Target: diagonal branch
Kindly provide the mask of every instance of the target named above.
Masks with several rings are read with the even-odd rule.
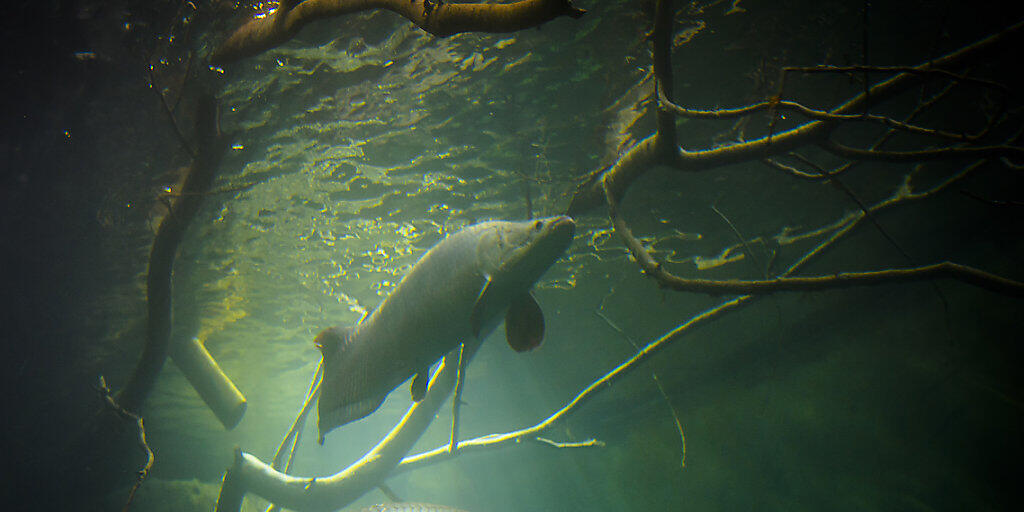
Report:
[[[318,511],[337,510],[352,502],[381,483],[408,452],[433,420],[438,410],[450,395],[455,385],[459,348],[446,355],[433,374],[424,400],[413,404],[396,426],[370,451],[347,468],[333,475],[325,477],[297,477],[282,473],[252,455],[237,450],[234,463],[225,475],[217,505],[216,512],[240,511],[242,499],[247,492],[256,494],[281,507],[299,511]],[[463,355],[469,361],[479,347],[479,341],[465,346]]]
[[[127,512],[138,490],[149,474],[155,462],[155,456],[147,441],[144,422],[142,417],[125,409],[117,403],[113,397],[104,377],[100,374],[97,389],[107,406],[121,418],[135,423],[137,434],[137,443],[146,455],[147,459],[143,467],[138,471],[136,480],[131,488],[127,499],[122,511]]]
[[[629,250],[644,274],[656,280],[660,286],[675,290],[713,294],[766,294],[781,291],[807,291],[925,280],[941,278],[956,279],[998,293],[1015,297],[1024,297],[1024,283],[1002,277],[970,267],[949,262],[944,262],[932,265],[903,269],[893,269],[869,272],[840,273],[829,276],[791,277],[787,274],[774,279],[756,280],[724,280],[690,279],[679,277],[665,270],[634,235],[626,222],[618,212],[618,202],[606,186],[605,195],[614,229]],[[862,208],[863,218],[869,218],[872,208]],[[980,162],[970,167],[978,167]]]
[[[928,128],[899,121],[886,116],[871,114],[837,114],[822,110],[813,109],[793,101],[766,101],[731,109],[701,110],[684,108],[672,102],[663,96],[659,89],[659,103],[663,109],[681,117],[697,119],[725,119],[743,117],[762,111],[768,111],[772,109],[795,112],[815,120],[844,122],[848,121],[861,122],[872,122],[910,133],[931,136],[961,142],[968,142],[978,140],[985,132],[973,135]]]
[[[887,151],[858,149],[841,144],[832,140],[829,140],[819,144],[821,148],[838,156],[855,160],[871,160],[893,162],[916,162],[945,159],[962,158],[1011,158],[1024,159],[1024,148],[1015,146],[1005,145],[965,147],[946,147],[926,150],[906,151]]]
[[[574,7],[571,0],[523,0],[509,4],[453,3],[431,0],[289,0],[281,2],[280,7],[270,15],[252,20],[238,29],[214,50],[210,57],[212,63],[222,65],[256,55],[280,45],[294,37],[304,26],[312,21],[331,18],[362,11],[380,9],[392,11],[404,17],[426,32],[439,37],[445,37],[464,32],[480,32],[499,33],[512,32],[540,25],[560,16],[579,18],[587,11]]]
[[[923,76],[931,75],[959,82],[970,83],[1003,91],[1009,93],[1009,88],[1005,85],[989,80],[973,77],[926,65],[914,67],[908,66],[868,66],[864,65],[846,66],[821,65],[817,66],[792,66],[781,69],[783,73],[793,72],[804,73],[853,73],[872,72],[895,73],[908,73]]]
[[[1013,297],[1024,297],[1024,282],[1012,280],[971,267],[947,261],[930,265],[908,268],[861,272],[845,272],[822,276],[784,277],[761,280],[719,280],[682,278],[663,271],[657,278],[661,285],[674,290],[710,294],[768,294],[778,292],[800,292],[919,281],[935,279],[954,279],[986,289],[993,292]]]

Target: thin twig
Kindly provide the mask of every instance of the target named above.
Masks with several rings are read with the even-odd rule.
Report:
[[[788,165],[771,158],[766,158],[759,161],[767,166],[791,175],[798,178],[813,181],[819,181],[825,178],[825,175],[814,173],[809,173],[796,168],[796,167]]]
[[[960,193],[977,201],[992,206],[1007,208],[1007,207],[1018,208],[1024,207],[1024,201],[1010,200],[1000,200],[983,197],[972,191],[965,189],[961,189]]]
[[[678,291],[704,293],[712,295],[731,294],[769,294],[777,292],[810,291],[929,280],[942,278],[958,280],[1000,294],[1012,297],[1024,297],[1024,282],[1003,277],[971,267],[947,261],[926,266],[861,272],[846,272],[820,276],[783,277],[761,280],[722,280],[681,278],[665,272],[659,280],[660,285]]]
[[[686,449],[685,436],[678,412],[669,398],[661,384],[656,372],[652,372],[652,378],[669,409],[681,438],[682,460],[682,466],[685,467],[685,453]],[[638,352],[642,349],[633,339],[630,335],[603,312],[605,300],[614,292],[614,285],[609,291],[609,293],[603,297],[596,314],[606,322],[606,324],[622,335],[623,338],[633,347],[634,351]]]
[[[128,511],[136,493],[150,472],[155,461],[155,457],[153,452],[147,443],[145,429],[142,417],[131,412],[123,408],[114,400],[111,390],[106,383],[105,379],[101,374],[98,379],[98,384],[97,388],[106,404],[122,418],[134,422],[137,430],[137,443],[146,455],[147,460],[142,469],[137,472],[137,478],[130,491],[122,512]]]
[[[449,452],[454,453],[458,445],[458,433],[461,398],[464,385],[465,371],[465,345],[461,344],[459,348],[456,378],[452,401],[452,422],[449,448]]]
[[[165,96],[158,86],[154,72],[154,66],[148,57],[145,62],[147,75],[149,80],[149,88],[153,90],[158,97],[164,112],[172,126],[175,134],[178,139],[182,149],[191,157],[195,157],[197,153],[196,149],[189,143],[178,124],[172,109],[168,103]]]
[[[841,288],[859,285],[872,285],[896,282],[916,281],[940,278],[952,278],[1001,294],[1017,297],[1024,297],[1024,283],[958,264],[946,262],[920,267],[884,270],[871,272],[841,273],[830,276],[798,277],[783,276],[778,278],[758,281],[689,279],[679,277],[667,271],[656,261],[633,234],[623,218],[618,213],[618,204],[607,185],[605,191],[609,212],[615,231],[623,241],[645,274],[655,279],[662,286],[676,290],[714,294],[763,294],[781,291],[802,291]]]
[[[661,383],[656,373],[652,373],[652,377],[660,393],[668,405],[673,417],[675,425],[680,437],[681,443],[681,467],[685,469],[686,457],[686,440],[685,435],[681,421],[677,411]]]
[[[763,265],[759,257],[754,252],[744,237],[728,217],[727,217],[713,204],[710,208],[727,224],[734,235],[743,247],[746,254],[750,257],[750,261],[754,264],[758,274],[763,277],[767,277],[767,269]]]
[[[299,443],[304,425],[314,399],[318,395],[319,387],[322,381],[323,365],[322,358],[316,368],[305,399],[301,408],[289,430],[277,449],[270,466],[276,470],[281,470],[282,457],[287,445],[289,452],[288,457],[284,465],[283,472],[288,473],[291,467],[294,455]],[[272,503],[267,507],[266,512],[274,512],[278,508]]]
[[[975,84],[1008,92],[1009,88],[1005,85],[997,82],[956,73],[943,69],[927,66],[871,66],[861,65],[845,66],[819,65],[817,66],[796,66],[783,68],[784,73],[794,72],[803,73],[854,73],[871,72],[904,73],[922,76],[933,75],[955,81]]]
[[[572,448],[595,447],[602,447],[607,446],[605,442],[593,438],[582,441],[572,442],[559,442],[543,437],[538,436],[534,439],[541,443],[557,448]]]
[[[1015,146],[1005,145],[962,147],[946,147],[926,150],[906,151],[884,151],[869,149],[860,149],[847,146],[832,140],[828,140],[818,145],[824,150],[842,157],[858,160],[868,160],[894,162],[917,162],[944,159],[959,158],[992,158],[1009,157],[1024,158],[1024,148]]]
[[[681,117],[697,119],[725,119],[743,117],[762,111],[770,111],[774,109],[795,112],[815,120],[841,122],[870,122],[884,125],[888,127],[914,134],[925,135],[960,142],[974,142],[989,133],[987,129],[975,134],[956,133],[942,130],[929,128],[902,122],[886,116],[862,113],[852,114],[843,114],[810,108],[794,101],[766,101],[735,108],[706,110],[684,108],[669,101],[660,96],[659,101],[662,109]]]

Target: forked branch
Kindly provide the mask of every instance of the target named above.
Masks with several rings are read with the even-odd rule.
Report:
[[[900,73],[876,84],[829,111],[816,114],[811,108],[804,111],[812,120],[782,132],[743,142],[714,148],[691,151],[681,148],[666,152],[664,139],[659,140],[659,133],[652,134],[629,149],[620,159],[607,169],[591,173],[573,194],[568,209],[569,215],[579,215],[605,204],[605,188],[618,201],[634,181],[652,167],[660,165],[691,172],[709,170],[728,165],[752,161],[759,161],[804,147],[825,144],[835,129],[845,122],[873,119],[862,114],[870,107],[892,99],[931,76],[949,77],[937,70],[960,68],[1019,42],[1024,34],[1024,22],[1019,22],[1002,31],[943,56],[912,67],[902,68]],[[668,88],[659,84],[659,102],[666,111],[691,117],[720,118],[748,115],[761,110],[775,108],[800,109],[800,105],[776,100],[724,111],[718,114],[707,111],[685,109],[673,104],[667,94]],[[965,152],[956,147],[940,152],[928,150],[903,154],[880,154],[878,158],[911,161],[959,157]],[[968,149],[978,158],[982,153],[1018,157],[1021,150],[1016,147],[1012,149]],[[952,139],[958,135],[909,125],[903,128],[909,131]],[[898,129],[898,122],[876,119]],[[963,81],[962,75],[952,74],[954,79]],[[868,157],[851,150],[850,155],[858,154],[861,159]],[[655,64],[659,60],[655,51]]]

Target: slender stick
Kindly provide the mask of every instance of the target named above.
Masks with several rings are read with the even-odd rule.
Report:
[[[458,439],[459,418],[462,392],[465,375],[465,344],[460,344],[456,377],[456,381],[452,401],[452,421],[449,451],[453,452],[457,449]]]
[[[275,453],[271,466],[274,470],[282,470],[281,459],[286,446],[290,444],[288,457],[283,468],[283,473],[288,473],[291,468],[294,454],[299,444],[307,417],[314,399],[318,394],[319,387],[322,381],[323,358],[317,366],[304,402],[297,416],[288,432]],[[271,503],[265,512],[274,512],[277,508],[277,504]]]
[[[296,433],[302,429],[309,411],[312,409],[312,403],[317,394],[322,378],[323,361],[321,360],[316,367],[309,389],[299,412],[289,430],[277,449],[273,458],[272,466],[276,469],[281,469],[282,456],[286,447],[291,443],[291,450],[294,451],[295,443],[290,442],[296,437]]]
[[[149,446],[147,441],[144,423],[142,417],[125,409],[117,404],[111,393],[110,389],[107,385],[104,377],[100,374],[97,388],[107,406],[124,419],[134,422],[137,432],[137,443],[146,455],[147,459],[143,467],[137,473],[137,478],[130,491],[122,512],[128,511],[136,493],[150,472],[155,462],[155,457],[153,452]]]
[[[680,464],[683,469],[686,465],[686,438],[680,418],[676,409],[673,405],[667,393],[661,383],[656,373],[652,373],[652,377],[661,395],[669,406],[675,425],[680,437],[681,443],[681,459]]]

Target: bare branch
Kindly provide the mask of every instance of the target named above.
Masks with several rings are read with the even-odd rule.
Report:
[[[605,171],[593,173],[574,193],[568,209],[569,215],[579,215],[602,204],[606,187],[616,199],[621,198],[632,182],[654,165],[670,166],[682,171],[703,171],[741,162],[757,161],[794,150],[803,146],[823,143],[841,121],[831,119],[810,121],[783,132],[744,142],[705,150],[689,151],[682,149],[672,152],[665,151],[651,142],[655,135],[641,141],[622,157],[628,162],[617,162]],[[1015,24],[1000,32],[943,56],[921,64],[910,69],[925,70],[947,67],[961,67],[983,58],[991,52],[1018,42],[1024,32],[1024,21]],[[830,115],[859,115],[868,107],[889,100],[921,82],[926,74],[903,72],[872,86],[868,91],[857,95],[830,111]],[[939,158],[959,156],[955,152]],[[1018,151],[1008,151],[1014,155]]]
[[[793,166],[788,165],[771,158],[765,158],[760,161],[769,167],[791,175],[798,178],[813,181],[819,181],[826,178],[825,175],[818,173],[809,173],[801,170]]]
[[[920,267],[856,273],[841,273],[829,276],[803,277],[783,277],[755,281],[733,280],[723,281],[681,278],[665,270],[650,254],[633,234],[626,222],[618,213],[618,202],[606,186],[605,192],[611,218],[615,231],[623,241],[645,275],[654,278],[660,285],[674,290],[715,294],[762,294],[780,291],[806,291],[848,287],[858,285],[872,285],[942,278],[953,278],[998,293],[1015,297],[1024,297],[1024,283],[1012,280],[969,267],[949,262]],[[862,207],[864,218],[869,218],[871,208]]]
[[[461,398],[464,385],[466,361],[464,357],[465,345],[460,343],[458,354],[458,363],[456,371],[456,379],[452,402],[452,420],[450,440],[449,451],[453,452],[457,449],[458,443],[458,434],[460,414],[462,398]]]
[[[856,160],[872,160],[892,162],[917,162],[944,159],[961,158],[998,158],[1002,157],[1019,158],[1024,158],[1024,148],[1006,145],[965,147],[947,147],[927,150],[907,151],[883,151],[870,149],[866,150],[846,146],[832,140],[819,144],[823,149],[839,156]]]
[[[864,65],[846,66],[818,65],[820,66],[792,67],[786,67],[782,68],[783,73],[793,72],[806,73],[854,73],[873,72],[896,73],[905,73],[923,76],[937,76],[959,82],[975,84],[1008,92],[1009,88],[1005,85],[989,80],[972,77],[925,65],[913,67],[909,66],[868,66]]]
[[[746,116],[762,111],[773,109],[795,112],[815,120],[842,122],[850,121],[857,122],[869,122],[881,124],[891,128],[911,133],[936,137],[961,142],[968,142],[978,140],[985,132],[972,135],[922,127],[903,122],[884,116],[872,114],[837,114],[821,110],[812,109],[796,102],[790,101],[767,101],[731,109],[699,110],[685,108],[668,101],[659,89],[659,103],[661,108],[682,117],[698,119],[726,119]]]
[[[189,156],[196,157],[196,151],[184,135],[179,125],[173,112],[173,108],[169,105],[165,96],[158,86],[154,72],[154,66],[148,57],[145,62],[148,81],[148,86],[158,97],[163,111],[167,117],[179,142],[180,146]],[[180,99],[175,101],[175,108]]]
[[[681,452],[680,467],[685,468],[686,462],[686,440],[684,430],[678,413],[675,407],[672,403],[667,393],[661,383],[656,373],[652,373],[652,377],[659,391],[669,408],[673,418],[675,426],[680,437],[681,447]]]
[[[480,32],[499,33],[512,32],[540,25],[560,16],[579,18],[587,11],[573,7],[571,0],[523,0],[509,4],[451,3],[434,0],[307,0],[300,3],[295,0],[281,2],[281,6],[269,16],[252,20],[240,28],[214,50],[209,59],[215,64],[221,65],[253,56],[280,45],[292,38],[307,24],[316,20],[325,19],[367,10],[382,9],[394,12],[404,17],[426,32],[439,37],[445,37],[464,32]]]
[[[681,278],[667,273],[659,280],[660,285],[679,291],[705,293],[714,295],[725,294],[766,294],[784,291],[810,291],[919,281],[944,278],[954,279],[986,289],[993,292],[1013,297],[1024,297],[1024,282],[1008,279],[971,267],[946,261],[935,264],[919,267],[862,272],[845,272],[824,276],[788,277],[760,280],[718,280]]]
[[[281,507],[296,510],[336,510],[350,503],[382,482],[425,431],[454,388],[459,348],[448,353],[432,375],[427,393],[421,401],[413,404],[400,421],[375,447],[346,469],[328,477],[297,477],[282,473],[251,455],[240,451],[236,452],[235,462],[225,475],[217,505],[217,512],[240,511],[242,497],[248,492],[259,495]],[[479,341],[465,345],[464,357],[469,361],[479,347]],[[442,448],[447,452],[448,444]]]
[[[595,447],[604,447],[606,444],[602,441],[595,439],[588,439],[583,441],[573,442],[559,442],[543,437],[536,437],[535,441],[557,448],[572,448]]]
[[[450,453],[446,444],[425,452],[404,458],[397,471],[410,471],[451,458],[462,453],[488,450],[518,443],[524,439],[538,436],[572,413],[596,394],[624,376],[687,332],[726,313],[749,303],[754,296],[744,296],[723,303],[699,314],[643,347],[628,359],[609,371],[582,390],[559,410],[533,426],[509,432],[484,436],[462,441],[454,454]]]
[[[144,423],[142,417],[123,408],[114,399],[104,377],[100,374],[97,389],[107,406],[123,419],[131,421],[135,424],[137,432],[137,443],[146,455],[147,459],[143,467],[138,471],[136,480],[129,492],[128,497],[122,511],[127,512],[137,491],[149,474],[155,462],[154,454],[147,442]]]

